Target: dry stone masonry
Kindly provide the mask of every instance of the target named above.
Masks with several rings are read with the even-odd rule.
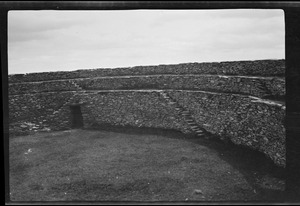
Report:
[[[81,70],[69,72],[51,72],[9,75],[9,112],[10,136],[28,134],[35,131],[63,130],[72,128],[72,106],[80,107],[84,127],[103,127],[109,125],[129,126],[174,129],[190,135],[196,135],[200,138],[208,138],[213,135],[221,139],[229,140],[236,144],[246,146],[261,152],[273,160],[275,164],[285,167],[285,129],[284,125],[285,117],[285,60],[259,60],[255,61],[223,62],[217,63],[192,63],[172,65],[142,66],[126,68]]]
[[[177,103],[177,101],[170,97],[165,91],[160,91],[161,95],[168,101],[168,103],[175,107],[175,110],[179,111],[178,112],[178,114],[180,114],[193,131],[198,135],[196,136],[202,137],[208,139],[208,135],[204,128],[200,128],[200,127],[192,117],[192,116],[189,111]]]

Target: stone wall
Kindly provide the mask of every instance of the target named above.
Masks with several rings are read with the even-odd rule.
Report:
[[[259,97],[284,97],[285,93],[285,82],[283,78],[272,77],[268,78],[252,77],[243,76],[245,77],[213,75],[157,75],[153,76],[142,76],[120,77],[92,78],[80,79],[39,82],[28,82],[24,83],[10,84],[9,89],[9,94],[19,94],[34,93],[54,91],[70,91],[79,90],[71,83],[74,82],[86,90],[113,90],[136,89],[171,89],[194,90],[214,91],[228,93],[236,93],[256,96]]]
[[[9,95],[21,94],[36,93],[50,92],[65,91],[72,91],[76,90],[76,88],[71,82],[71,80],[65,80],[63,81],[55,81],[35,82],[30,82],[14,84],[9,84],[9,89],[8,87]]]
[[[204,76],[185,76],[180,75],[178,76],[163,75],[159,76],[145,76],[122,78],[96,78],[76,81],[76,83],[84,89],[91,90],[102,90],[125,89],[154,89],[163,90],[167,89],[188,90],[198,90],[213,91],[229,93],[237,93],[261,97],[270,96],[279,97],[285,95],[285,81],[281,78],[255,78],[241,77],[219,76],[214,75]]]
[[[277,164],[282,166],[285,165],[285,129],[284,125],[285,119],[285,106],[273,103],[273,104],[253,98],[244,96],[227,94],[195,92],[177,91],[173,91],[168,93],[181,105],[191,111],[195,120],[208,131],[222,138],[228,138],[235,144],[247,146],[264,153],[272,159]]]
[[[103,124],[107,124],[123,126],[147,127],[154,128],[158,128],[173,129],[181,131],[185,133],[190,133],[190,129],[186,122],[179,116],[174,108],[170,107],[166,101],[161,96],[158,92],[152,91],[139,92],[131,91],[121,91],[119,92],[101,92],[93,94],[85,94],[80,96],[81,102],[83,102],[82,106],[81,106],[85,124],[85,126],[89,126],[95,123],[99,125]]]
[[[20,95],[9,95],[9,113],[10,133],[11,135],[18,134],[26,134],[32,130],[32,131],[36,130],[37,131],[45,129],[50,129],[55,130],[66,129],[70,128],[69,125],[70,120],[69,117],[69,109],[62,107],[74,94],[73,92],[51,92],[49,93],[28,94]],[[62,111],[58,109],[63,108]]]
[[[81,108],[84,120],[85,127],[108,124],[113,125],[158,128],[173,129],[181,131],[184,133],[192,133],[188,125],[184,120],[168,102],[160,95],[159,91],[116,91],[114,92],[80,93],[70,102],[67,101],[77,93],[72,92],[51,93],[24,95],[15,95],[10,97],[10,105],[15,106],[10,108],[11,114],[11,125],[19,127],[18,123],[23,122],[23,130],[27,131],[31,126],[25,123],[34,124],[37,130],[47,128],[54,130],[70,129],[70,121],[71,117],[69,105],[77,102],[81,102]],[[192,91],[177,91],[171,90],[167,92],[183,107],[189,110],[198,124],[209,132],[216,135],[221,138],[225,138],[230,139],[233,143],[247,146],[265,153],[269,157],[277,164],[281,166],[285,166],[285,130],[284,126],[285,110],[284,106],[277,104],[270,104],[261,102],[254,98],[238,95]]]
[[[158,92],[152,91],[139,92],[129,91],[121,91],[119,92],[78,93],[74,92],[55,92],[35,94],[11,95],[9,99],[9,110],[11,135],[18,134],[26,134],[32,130],[42,130],[46,128],[50,130],[56,130],[69,129],[71,126],[71,114],[70,105],[78,103],[81,107],[85,127],[107,124],[123,126],[149,127],[154,128],[174,129],[186,133],[192,133],[186,122],[177,114],[175,109],[169,106],[166,101],[162,98]]]
[[[285,166],[285,130],[284,126],[285,110],[283,99],[285,95],[284,62],[283,60],[264,60],[260,61],[180,64],[172,66],[168,65],[141,67],[83,71],[33,74],[23,75],[9,75],[9,109],[10,135],[26,134],[32,131],[55,130],[62,130],[71,128],[71,115],[70,104],[80,104],[85,127],[96,125],[114,125],[144,127],[174,129],[189,134],[193,133],[190,127],[174,106],[163,97],[159,92],[164,91],[182,107],[190,112],[198,125],[210,133],[215,135],[222,139],[227,139],[236,144],[243,145],[262,152],[272,159],[277,165]],[[260,75],[258,76],[242,76],[244,75]],[[169,75],[162,75],[158,73],[164,73]]]
[[[69,72],[49,72],[39,73],[21,74],[9,75],[9,83],[20,82],[27,82],[40,81],[62,79],[85,78],[90,78],[102,76],[113,76],[136,75],[166,74],[208,74],[231,75],[238,75],[261,76],[279,76],[284,77],[285,73],[285,60],[259,60],[255,61],[243,61],[212,63],[190,63],[171,65],[145,66],[140,66],[125,68],[104,69],[80,70]]]

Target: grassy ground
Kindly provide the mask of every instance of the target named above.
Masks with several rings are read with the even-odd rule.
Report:
[[[206,141],[190,136],[186,136],[179,132],[163,130],[127,128],[114,128],[113,131],[107,127],[106,130],[74,130],[45,133],[38,133],[28,136],[10,137],[10,195],[12,201],[169,201],[231,201],[283,201],[284,178],[282,169],[276,167],[268,160],[264,156],[244,148],[239,148],[216,141]]]

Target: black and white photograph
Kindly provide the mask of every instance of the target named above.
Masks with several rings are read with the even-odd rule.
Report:
[[[87,10],[83,9],[28,9],[8,10],[7,17],[8,127],[9,197],[12,203],[58,202],[141,203],[226,203],[230,202],[247,203],[255,202],[270,203],[280,203],[285,202],[287,153],[286,144],[286,49],[285,14],[283,9],[230,8],[218,9],[117,9]]]

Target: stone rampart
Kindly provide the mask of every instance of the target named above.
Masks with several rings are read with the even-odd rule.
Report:
[[[56,113],[74,94],[73,92],[53,92],[49,93],[26,94],[20,95],[9,95],[9,112],[10,134],[25,134],[31,130],[35,131],[41,130],[47,128],[56,130],[69,128],[67,125],[70,120],[70,115],[64,115],[62,112]],[[29,125],[33,125],[32,127]]]
[[[193,131],[186,120],[178,111],[176,106],[166,99],[161,92],[165,92],[181,107],[190,112],[196,124],[210,133],[220,138],[229,140],[236,144],[243,145],[264,153],[278,165],[285,167],[285,108],[283,99],[285,95],[284,60],[262,60],[260,61],[209,63],[197,63],[173,65],[166,65],[99,70],[47,73],[9,76],[9,111],[10,135],[26,134],[32,131],[55,130],[64,130],[72,127],[72,118],[71,105],[79,105],[82,113],[84,127],[99,126],[107,124],[114,125],[173,129],[192,135]]]
[[[285,82],[283,78],[272,77],[268,78],[257,77],[237,76],[211,75],[154,75],[150,76],[141,76],[119,77],[91,78],[68,80],[61,80],[55,81],[55,80],[43,82],[28,82],[24,83],[10,84],[9,89],[10,94],[19,94],[61,91],[74,91],[79,89],[72,84],[72,80],[81,87],[86,90],[103,90],[148,89],[160,89],[195,90],[214,91],[228,93],[235,93],[263,97],[282,98],[285,94]]]
[[[264,76],[278,76],[285,77],[285,60],[258,60],[256,61],[243,61],[203,63],[189,63],[170,65],[146,66],[141,66],[122,68],[106,69],[108,68],[99,69],[79,70],[68,72],[49,72],[39,73],[21,74],[9,75],[9,83],[23,82],[44,81],[49,80],[64,79],[85,78],[89,78],[105,76],[115,76],[138,75],[165,74],[208,74],[227,75],[231,75]]]
[[[168,104],[158,92],[154,91],[121,91],[117,92],[101,92],[94,94],[89,94],[81,95],[80,98],[83,103],[82,109],[85,125],[88,126],[95,123],[100,125],[103,124],[107,124],[123,126],[148,127],[153,128],[158,128],[173,129],[189,133],[190,129],[186,122],[178,115],[175,109]]]
[[[197,123],[210,132],[217,135],[222,138],[226,138],[230,140],[235,144],[247,146],[256,150],[263,152],[279,165],[285,165],[285,129],[284,125],[285,119],[285,106],[280,104],[272,103],[254,98],[237,95],[214,93],[193,92],[181,91],[168,92],[179,104],[191,111],[192,114]]]

